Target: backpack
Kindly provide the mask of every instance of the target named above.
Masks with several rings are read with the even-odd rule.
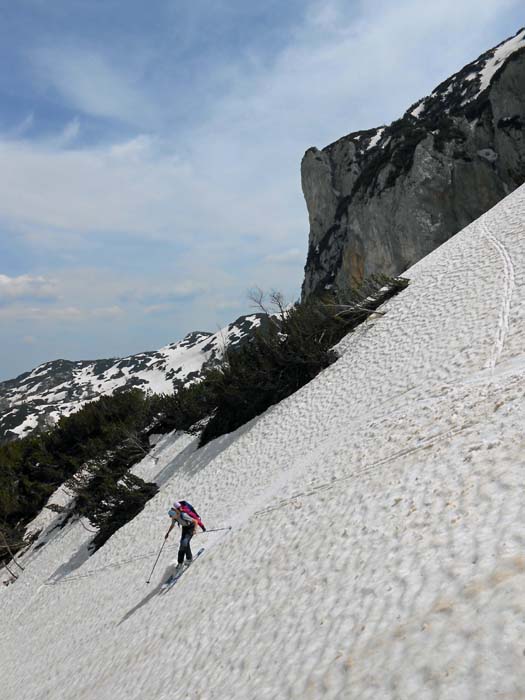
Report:
[[[184,500],[179,501],[181,507],[180,510],[188,515],[193,518],[197,520],[199,527],[204,531],[206,530],[199,515],[192,505],[188,502]]]

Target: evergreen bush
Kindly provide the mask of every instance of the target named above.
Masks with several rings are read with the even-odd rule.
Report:
[[[226,351],[224,365],[206,372],[203,384],[208,396],[208,406],[213,406],[213,412],[201,435],[201,446],[221,435],[234,430],[299,389],[337,359],[333,347],[341,338],[367,318],[387,299],[406,287],[408,281],[402,278],[389,278],[377,276],[365,281],[359,289],[346,288],[327,292],[323,297],[314,298],[285,310],[278,295],[274,295],[278,310],[273,322],[264,333],[258,333],[251,343],[236,351]]]

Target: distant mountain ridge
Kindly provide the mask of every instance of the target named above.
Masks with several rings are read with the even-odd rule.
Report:
[[[104,359],[92,361],[71,361],[60,359],[42,364],[34,369],[15,378],[0,383],[0,442],[27,435],[36,429],[55,423],[61,416],[70,414],[99,397],[130,388],[139,388],[148,393],[172,393],[178,387],[184,386],[198,379],[203,369],[220,359],[226,347],[235,348],[245,343],[264,322],[264,314],[258,313],[240,317],[216,333],[197,331],[189,333],[180,341],[169,344],[155,351],[143,352],[123,358]]]
[[[377,272],[395,276],[400,274],[493,206],[525,181],[525,29],[520,29],[517,34],[486,52],[439,85],[433,92],[410,107],[401,118],[389,125],[349,134],[320,150],[314,147],[306,151],[301,165],[302,185],[310,220],[309,247],[303,286],[303,299],[330,286],[357,282]]]

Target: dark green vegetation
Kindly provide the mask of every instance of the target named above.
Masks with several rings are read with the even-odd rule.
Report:
[[[57,487],[66,482],[76,496],[73,506],[64,513],[64,518],[85,516],[100,529],[94,546],[100,545],[115,530],[140,511],[147,499],[156,493],[157,487],[127,473],[129,468],[149,450],[144,428],[151,419],[151,402],[137,389],[107,397],[103,397],[70,416],[61,419],[54,429],[0,446],[0,527],[13,551],[21,549],[24,528],[37,514]],[[5,545],[0,544],[0,558],[6,554]]]
[[[346,289],[328,293],[322,298],[314,298],[285,310],[279,295],[272,295],[277,308],[251,342],[235,350],[228,350],[222,363],[205,371],[200,382],[178,390],[174,395],[146,396],[136,389],[100,398],[69,417],[62,418],[54,429],[0,446],[0,528],[14,552],[24,546],[23,535],[26,526],[44,506],[52,492],[64,482],[74,496],[71,507],[64,511],[64,520],[84,516],[97,531],[91,549],[99,548],[116,530],[134,517],[158,490],[156,484],[147,483],[129,472],[129,468],[149,452],[149,434],[177,430],[201,433],[200,445],[237,428],[302,387],[337,358],[332,346],[363,321],[387,299],[406,287],[407,279],[376,277],[365,282],[359,290]],[[6,556],[6,548],[1,548],[0,559]]]
[[[296,391],[338,358],[332,347],[350,331],[362,322],[385,300],[406,287],[408,281],[401,278],[391,279],[378,276],[364,282],[359,290],[349,289],[326,292],[322,298],[311,298],[285,312],[281,307],[267,333],[256,336],[253,342],[236,352],[227,352],[223,366],[207,372],[206,385],[212,399],[213,411],[201,435],[201,444],[237,428]]]

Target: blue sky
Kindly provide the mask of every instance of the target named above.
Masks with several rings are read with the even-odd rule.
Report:
[[[193,330],[214,330],[251,309],[246,293],[249,288],[278,289],[291,301],[299,295],[307,247],[308,221],[300,186],[300,159],[310,145],[323,146],[349,132],[390,122],[454,71],[525,25],[521,3],[513,0],[443,0],[428,7],[419,0],[315,1],[165,0],[150,2],[131,0],[0,0],[0,155],[3,169],[0,191],[0,380],[10,378],[44,361],[58,358],[79,359],[118,356],[159,347]]]

